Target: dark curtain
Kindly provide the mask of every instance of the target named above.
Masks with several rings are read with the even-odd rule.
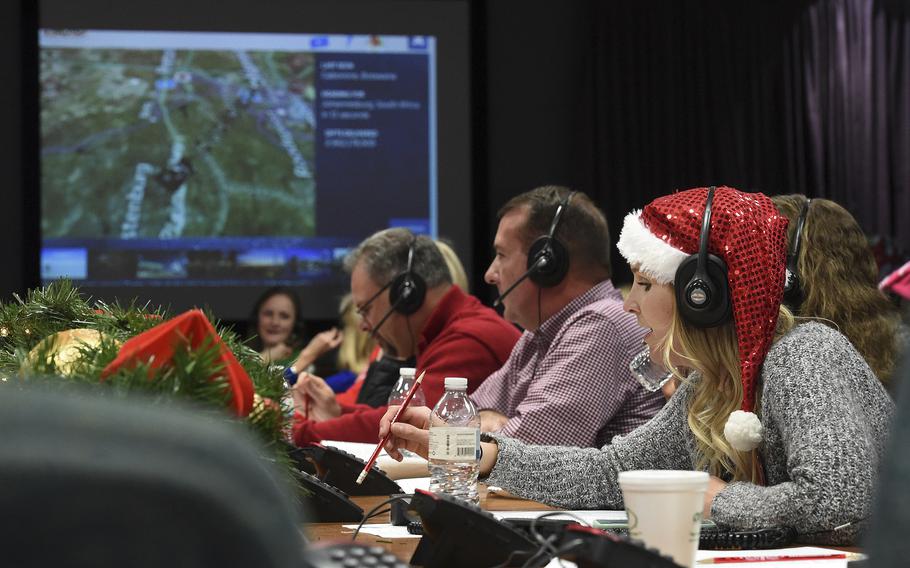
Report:
[[[586,191],[605,209],[615,240],[624,214],[671,190],[714,183],[773,194],[797,192],[834,199],[850,209],[868,233],[888,235],[910,252],[910,223],[899,223],[910,211],[910,77],[910,39],[906,2],[827,0],[815,2],[685,1],[622,3],[600,1],[496,0],[487,3],[487,176],[491,214],[511,195],[545,183],[564,183]],[[620,281],[630,278],[620,257],[614,253],[614,271]],[[479,267],[490,259],[477,258]]]
[[[859,2],[844,0],[829,0],[810,5],[801,14],[786,42],[783,94],[786,111],[786,147],[790,156],[787,175],[790,187],[805,188],[812,194],[835,200],[849,209],[867,231],[890,237],[905,251],[910,250],[910,113],[910,11],[907,2]]]

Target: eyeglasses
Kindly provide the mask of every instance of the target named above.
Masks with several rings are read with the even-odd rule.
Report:
[[[363,304],[355,308],[355,313],[362,319],[367,320],[367,314],[370,310],[371,304],[385,291],[392,285],[392,281],[390,281],[375,293]]]

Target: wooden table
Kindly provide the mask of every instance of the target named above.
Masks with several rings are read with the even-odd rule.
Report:
[[[495,494],[489,495],[485,484],[479,483],[480,504],[483,509],[489,511],[501,511],[554,510],[554,508],[538,502],[512,497],[503,497]],[[379,537],[361,532],[355,541],[361,544],[382,546],[404,562],[409,562],[420,540],[416,537],[392,539]],[[344,528],[343,524],[357,524],[346,521],[346,523],[312,523],[306,526],[306,533],[312,542],[331,543],[351,540],[353,530]],[[352,497],[352,500],[366,512],[385,500],[388,496],[374,496],[370,497]],[[387,513],[369,520],[367,524],[386,524],[390,522],[389,514]],[[825,547],[850,552],[862,552],[859,547]]]
[[[553,508],[538,502],[489,494],[485,484],[479,482],[478,491],[480,498],[480,505],[484,510],[493,511],[528,510],[552,510]],[[361,532],[357,537],[356,542],[369,545],[376,545],[384,547],[405,562],[409,561],[420,539],[415,538],[388,539]],[[345,523],[312,523],[306,526],[306,533],[313,542],[321,542],[326,543],[344,541],[350,541],[353,531],[342,526],[346,524],[356,524],[347,522]],[[369,497],[352,497],[351,499],[366,512],[388,498],[387,496],[373,496]],[[389,514],[387,513],[369,520],[367,524],[381,524],[390,522]]]

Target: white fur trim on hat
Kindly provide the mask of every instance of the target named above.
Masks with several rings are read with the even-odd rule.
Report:
[[[739,451],[750,451],[756,448],[761,443],[763,435],[763,427],[758,417],[754,413],[738,410],[731,413],[724,427],[724,436],[730,445],[735,449]]]
[[[685,258],[689,255],[671,246],[651,232],[641,221],[641,211],[637,210],[630,213],[625,217],[624,222],[617,245],[619,251],[629,264],[655,280],[660,284],[671,284],[674,280],[676,270]]]

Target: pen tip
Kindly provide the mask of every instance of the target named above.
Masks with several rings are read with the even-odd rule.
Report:
[[[355,482],[357,485],[361,485],[368,473],[367,471],[362,471],[358,477]]]

